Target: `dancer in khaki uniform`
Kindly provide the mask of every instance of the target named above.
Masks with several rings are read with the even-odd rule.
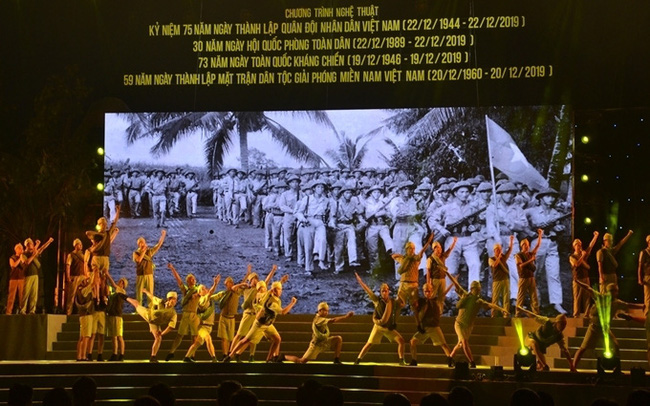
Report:
[[[241,354],[250,343],[258,344],[263,336],[272,341],[266,361],[278,360],[281,338],[273,324],[278,314],[286,314],[295,306],[297,299],[293,297],[288,305],[283,308],[281,304],[282,282],[274,282],[268,292],[266,292],[260,301],[261,307],[257,314],[255,322],[245,337],[231,350],[229,355],[224,358],[223,362],[229,362],[237,354]]]
[[[416,303],[414,309],[414,314],[417,326],[417,331],[410,341],[410,347],[412,359],[409,365],[413,366],[417,366],[417,345],[420,343],[425,343],[427,339],[431,339],[434,346],[440,345],[448,358],[449,367],[453,366],[453,358],[450,357],[451,350],[446,341],[439,324],[442,309],[439,304],[439,298],[434,296],[434,288],[430,283],[426,283],[423,288],[424,298],[419,298]]]
[[[153,257],[160,249],[166,237],[166,230],[162,230],[160,239],[154,247],[148,248],[146,240],[142,237],[138,238],[137,243],[138,247],[132,254],[133,260],[136,264],[136,283],[135,296],[137,301],[144,304],[143,297],[143,289],[146,289],[154,293],[154,272],[155,266],[153,262]]]
[[[67,255],[66,262],[66,314],[71,316],[73,309],[75,292],[78,285],[84,277],[84,263],[83,246],[81,240],[77,238],[73,242],[74,250]]]
[[[545,317],[522,308],[518,308],[518,310],[528,314],[536,320],[541,325],[536,331],[528,333],[527,343],[537,357],[537,368],[547,372],[550,368],[546,362],[546,349],[556,343],[567,360],[572,371],[575,372],[571,355],[567,347],[564,339],[563,332],[567,324],[567,320],[566,315],[560,314],[554,318]]]
[[[492,284],[492,304],[496,306],[500,306],[508,310],[510,306],[510,272],[508,264],[508,260],[512,251],[514,240],[514,235],[510,236],[508,249],[504,255],[501,244],[499,243],[494,244],[494,257],[490,257],[488,261],[492,274],[493,283]],[[491,318],[501,314],[493,309],[491,313]]]
[[[182,279],[171,263],[167,266],[172,272],[183,295],[182,306],[182,315],[178,331],[170,350],[165,359],[167,361],[171,360],[174,356],[174,352],[178,347],[186,334],[190,333],[192,338],[192,342],[197,338],[200,321],[197,312],[200,297],[195,276],[191,273],[186,276],[186,281],[187,285],[183,284]]]
[[[573,296],[573,317],[579,317],[582,315],[586,316],[588,312],[591,299],[589,292],[581,288],[577,281],[590,285],[589,274],[590,267],[587,261],[594,246],[597,240],[599,234],[596,230],[587,250],[582,250],[582,243],[579,239],[575,239],[572,244],[574,251],[569,257],[569,261],[571,265],[573,278],[572,282]]]
[[[526,296],[530,297],[530,306],[533,313],[539,313],[539,307],[535,277],[536,264],[535,266],[536,255],[542,241],[543,230],[538,228],[538,234],[537,243],[534,249],[529,252],[530,244],[527,239],[520,240],[520,246],[521,250],[515,257],[519,276],[517,300],[516,304],[517,308],[523,308]],[[515,317],[522,317],[522,313],[517,310]]]
[[[470,292],[465,291],[458,282],[457,279],[447,272],[448,276],[459,293],[460,298],[456,305],[459,311],[455,321],[454,328],[458,337],[458,342],[449,356],[451,359],[449,362],[450,367],[454,363],[453,358],[457,351],[462,348],[472,368],[477,367],[469,346],[469,340],[478,311],[482,308],[489,308],[503,312],[507,317],[508,311],[484,300],[480,298],[481,286],[478,281],[472,281],[470,285]]]
[[[163,305],[162,299],[155,297],[152,293],[145,289],[143,292],[148,296],[151,306],[147,307],[142,306],[139,302],[131,298],[127,298],[128,302],[135,307],[136,311],[144,320],[148,322],[150,331],[154,338],[154,341],[152,346],[150,362],[157,363],[157,353],[160,347],[162,341],[162,337],[170,332],[175,328],[177,321],[177,314],[175,308],[178,296],[176,292],[172,291],[168,292],[166,296],[166,300]]]
[[[331,318],[327,317],[329,313],[329,305],[325,302],[320,302],[317,308],[317,313],[312,322],[312,338],[309,347],[301,358],[289,355],[284,356],[287,360],[298,363],[306,363],[311,360],[315,360],[320,353],[328,350],[333,349],[335,353],[334,364],[341,364],[340,357],[342,346],[342,336],[330,336],[329,325],[349,318],[353,316],[354,312],[349,312],[345,315]]]
[[[224,283],[226,289],[215,294],[213,300],[218,303],[220,310],[220,315],[218,325],[217,336],[221,339],[223,359],[229,354],[230,345],[234,338],[235,334],[235,317],[237,313],[237,308],[239,304],[239,300],[244,290],[249,285],[246,283],[235,284],[232,277],[227,277]]]
[[[603,236],[603,247],[597,251],[597,257],[599,277],[600,289],[601,293],[605,293],[605,287],[611,283],[618,285],[617,274],[618,263],[615,256],[631,236],[634,232],[630,229],[625,237],[618,242],[614,247],[613,242],[613,235],[609,233],[605,233]]]
[[[390,295],[390,290],[387,284],[383,283],[380,288],[380,297],[377,297],[372,290],[363,281],[359,275],[355,273],[356,278],[359,284],[368,295],[375,307],[373,315],[373,321],[374,325],[367,342],[362,349],[357,358],[355,365],[360,363],[363,358],[374,344],[381,344],[382,337],[386,337],[390,342],[396,342],[398,346],[399,365],[406,365],[404,358],[405,340],[397,330],[396,318],[404,304],[401,298],[393,299]]]

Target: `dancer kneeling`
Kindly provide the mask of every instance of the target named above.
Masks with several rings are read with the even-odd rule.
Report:
[[[245,337],[231,350],[229,355],[224,358],[223,362],[229,362],[234,357],[241,354],[251,343],[256,344],[260,341],[263,336],[270,340],[271,344],[267,358],[267,362],[278,360],[281,338],[273,324],[278,314],[287,314],[295,305],[297,300],[294,296],[286,307],[282,308],[281,303],[282,283],[276,281],[272,285],[270,290],[264,295],[260,301],[261,307],[257,314],[255,322]]]
[[[378,298],[370,288],[364,283],[359,275],[355,273],[356,278],[358,282],[374,304],[375,310],[373,314],[373,321],[374,325],[367,342],[360,352],[356,361],[355,365],[359,364],[363,358],[374,344],[380,344],[382,337],[386,337],[392,342],[396,342],[398,346],[399,365],[406,365],[404,358],[405,341],[401,335],[396,329],[396,318],[404,304],[401,298],[393,299],[390,295],[390,290],[387,284],[383,283],[380,288],[380,297]]]
[[[448,358],[449,367],[453,366],[453,360],[450,356],[451,350],[446,341],[440,325],[439,326],[441,313],[440,303],[441,301],[438,297],[434,297],[434,289],[432,283],[426,283],[423,288],[423,293],[426,298],[420,298],[416,301],[414,311],[417,327],[417,331],[412,338],[410,342],[410,346],[412,359],[410,363],[411,366],[417,366],[417,344],[425,342],[430,338],[434,346],[439,344]],[[443,295],[442,303],[444,301],[444,297],[445,291]]]
[[[568,361],[571,371],[575,372],[571,355],[566,346],[563,334],[567,324],[567,318],[565,314],[559,314],[553,319],[545,317],[522,308],[516,309],[525,313],[535,318],[535,320],[542,325],[536,331],[528,333],[527,345],[532,349],[537,358],[537,368],[547,372],[550,369],[545,358],[546,349],[552,345],[557,344],[561,352]]]
[[[318,306],[316,315],[312,323],[312,338],[309,347],[301,358],[289,354],[284,357],[289,361],[300,363],[306,363],[311,360],[315,360],[320,353],[334,348],[335,356],[333,364],[341,364],[340,357],[342,346],[342,336],[330,336],[329,325],[351,317],[355,314],[350,311],[345,315],[331,318],[327,318],[329,311],[329,305],[325,302],[321,302]]]
[[[171,291],[166,294],[166,300],[163,305],[162,299],[156,297],[147,290],[143,288],[143,292],[148,296],[151,304],[150,308],[144,307],[136,300],[131,298],[127,298],[128,302],[135,307],[136,311],[143,319],[149,323],[149,329],[154,338],[154,341],[152,346],[150,362],[158,362],[156,356],[162,341],[162,337],[170,332],[175,328],[177,321],[177,314],[175,308],[178,298],[177,292]]]

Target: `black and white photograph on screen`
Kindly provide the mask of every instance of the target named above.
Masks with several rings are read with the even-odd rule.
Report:
[[[436,265],[441,265],[467,289],[473,280],[480,281],[485,297],[492,297],[493,275],[489,262],[498,244],[504,253],[513,245],[509,260],[509,297],[501,299],[514,305],[520,292],[516,256],[527,242],[536,252],[534,276],[536,295],[522,295],[521,305],[551,315],[566,311],[571,302],[571,271],[568,260],[572,227],[572,158],[573,138],[572,111],[566,106],[466,108],[462,107],[377,110],[287,111],[255,112],[250,111],[106,114],[105,120],[105,163],[104,216],[112,219],[120,206],[119,234],[113,243],[111,269],[114,278],[133,278],[137,269],[132,255],[141,245],[158,248],[153,257],[155,295],[160,296],[177,285],[167,264],[172,263],[182,276],[193,272],[199,283],[209,285],[216,274],[244,281],[249,265],[262,279],[277,265],[276,281],[286,274],[285,298],[298,297],[294,312],[310,314],[319,302],[327,300],[333,313],[373,311],[354,273],[378,292],[381,283],[387,282],[394,294],[413,294],[430,278],[443,278]],[[445,299],[445,314],[453,315],[458,295],[452,289]]]

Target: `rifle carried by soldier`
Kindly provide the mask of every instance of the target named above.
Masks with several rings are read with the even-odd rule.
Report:
[[[542,229],[545,235],[550,234],[552,230],[557,224],[559,222],[569,217],[573,214],[571,212],[567,212],[557,216],[538,225],[532,225],[537,229]],[[532,239],[530,240],[537,238],[537,233],[533,233],[532,229],[528,231],[527,238]]]
[[[445,224],[445,227],[448,231],[453,232],[452,230],[464,224],[487,209],[487,205],[483,207],[473,211],[467,215],[466,215],[455,221],[447,224]]]

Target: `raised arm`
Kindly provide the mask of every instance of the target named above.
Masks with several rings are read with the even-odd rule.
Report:
[[[120,229],[116,227],[110,231],[109,239],[110,237],[110,242],[113,243],[113,242],[119,233]]]
[[[532,252],[533,256],[536,256],[538,249],[540,248],[543,235],[543,231],[541,228],[537,230],[538,237],[537,238],[537,243],[535,247],[531,252]]]
[[[420,257],[424,254],[427,248],[432,244],[434,237],[434,233],[432,232],[429,237],[425,244],[422,248],[418,255]]]
[[[265,280],[266,285],[269,286],[270,282],[271,284],[272,279],[276,272],[278,268],[277,264],[273,264],[271,270],[267,276]]]
[[[176,280],[177,284],[183,293],[185,293],[185,287],[181,278],[177,271],[171,263],[168,263],[167,267],[171,270],[175,280]]]
[[[622,247],[629,239],[632,236],[633,232],[632,230],[628,230],[628,232],[624,238],[619,241],[613,249],[613,253],[614,255],[618,253],[618,252]]]
[[[452,240],[452,243],[448,249],[443,253],[443,257],[446,258],[450,255],[453,250],[454,249],[458,239],[458,237],[454,236]]]
[[[292,297],[290,302],[286,307],[282,309],[282,314],[284,315],[291,311],[291,310],[295,305],[297,302],[297,301],[296,297]]]
[[[370,296],[374,296],[374,292],[366,285],[358,274],[359,273],[355,272],[355,276],[358,282],[365,292]]]
[[[209,290],[207,295],[209,296],[213,294],[221,279],[221,275],[219,274],[213,278],[213,284]]]
[[[40,255],[54,240],[51,236],[45,243],[36,250],[36,255]]]
[[[167,233],[167,231],[163,229],[161,232],[161,235],[158,242],[157,243],[153,248],[153,251],[154,253],[158,251],[161,247],[166,237]]]
[[[503,261],[507,261],[510,256],[511,255],[514,243],[514,235],[511,235],[509,239],[509,244],[508,249],[504,255],[503,256]]]

